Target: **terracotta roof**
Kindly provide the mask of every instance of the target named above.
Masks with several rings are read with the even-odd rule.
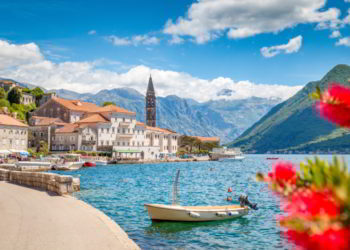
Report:
[[[104,107],[99,107],[97,111],[93,111],[96,112],[101,113],[114,112],[128,114],[133,115],[137,114],[135,112],[129,111],[123,108],[113,105],[109,105]]]
[[[220,138],[218,137],[206,137],[196,136],[192,136],[190,137],[196,138],[203,142],[219,142],[220,140]]]
[[[108,122],[108,120],[100,114],[96,113],[98,114],[92,114],[88,116],[87,117],[80,120],[81,121],[76,122],[77,124],[90,123],[99,123]]]
[[[14,118],[7,115],[1,114],[0,115],[0,125],[11,126],[23,127],[27,127],[29,126],[19,121]]]
[[[12,81],[8,80],[0,80],[0,83],[5,84],[11,85],[14,84],[16,85],[16,83]]]
[[[100,107],[92,103],[84,102],[82,102],[78,100],[69,100],[61,98],[55,97],[51,99],[53,100],[70,110],[86,112],[92,112]]]
[[[141,126],[145,127],[145,124],[141,122],[137,121],[136,124],[137,126]]]
[[[170,134],[175,134],[176,132],[166,129],[156,127],[146,126],[147,130],[150,130],[163,133]]]
[[[76,124],[66,124],[61,128],[56,129],[55,133],[72,133],[77,132],[77,128],[80,126]]]
[[[104,107],[100,107],[95,104],[87,102],[83,102],[78,100],[69,100],[57,97],[53,97],[52,99],[60,104],[70,110],[85,112],[90,113],[106,113],[113,112],[129,114],[134,115],[137,113],[133,112],[132,112],[114,105],[109,105]]]
[[[30,118],[35,120],[34,126],[47,126],[53,124],[57,124],[61,125],[62,124],[66,124],[59,118],[42,117],[40,116],[33,116]]]

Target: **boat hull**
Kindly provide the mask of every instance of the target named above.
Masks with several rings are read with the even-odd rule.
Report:
[[[190,207],[169,205],[153,204],[145,204],[145,206],[148,210],[148,214],[152,220],[165,221],[181,221],[196,222],[211,221],[226,220],[241,217],[248,214],[250,208],[246,207],[241,207],[236,205],[226,206],[198,206]]]
[[[109,163],[106,161],[100,160],[96,160],[98,161],[95,161],[97,165],[106,165]]]
[[[92,162],[85,162],[83,165],[83,167],[96,167],[96,163]]]
[[[58,165],[54,167],[57,170],[66,170],[68,171],[73,170],[77,170],[81,168],[83,166],[84,162],[68,162],[61,165]]]

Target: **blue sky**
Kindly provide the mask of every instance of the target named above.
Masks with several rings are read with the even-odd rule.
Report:
[[[285,89],[290,94],[282,97],[286,98],[308,82],[319,79],[334,66],[341,63],[350,65],[350,19],[348,11],[350,7],[348,0],[309,0],[289,0],[243,1],[235,0],[171,1],[167,0],[135,1],[12,1],[2,0],[0,4],[0,39],[6,43],[0,50],[0,61],[8,60],[8,46],[15,46],[14,65],[3,66],[0,70],[2,76],[15,78],[19,80],[52,88],[63,87],[81,92],[96,92],[102,88],[125,87],[134,87],[141,91],[147,79],[145,75],[152,73],[159,95],[167,95],[172,93],[203,101],[214,98],[219,88],[231,88],[239,94],[235,98],[249,97],[270,84],[293,86]],[[19,46],[32,44],[36,50],[33,61],[30,57],[23,62],[19,62],[22,49],[28,49]],[[214,93],[204,97],[203,93],[194,94],[193,90],[203,87],[205,91],[210,91]],[[278,96],[285,90],[281,87],[279,92],[275,92],[271,86],[271,95],[266,93],[261,96],[271,97]],[[194,87],[188,89],[190,93],[184,93],[187,85]],[[248,88],[253,88],[252,92],[246,93]],[[95,85],[93,81],[102,81]],[[334,32],[335,38],[329,37]],[[256,84],[263,84],[256,89]]]

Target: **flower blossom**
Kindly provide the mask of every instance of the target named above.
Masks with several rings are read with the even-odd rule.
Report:
[[[273,167],[273,171],[268,173],[268,176],[270,180],[277,182],[278,185],[282,187],[287,183],[292,185],[295,184],[298,177],[294,166],[292,163],[288,162],[277,162]]]
[[[328,120],[333,123],[337,124],[341,126],[350,128],[350,88],[345,87],[340,85],[336,83],[332,83],[330,88],[324,92],[325,93],[321,96],[321,100],[315,105],[317,111],[319,112],[320,116]]]

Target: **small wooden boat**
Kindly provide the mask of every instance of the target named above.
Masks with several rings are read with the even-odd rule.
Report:
[[[250,209],[248,206],[233,205],[223,206],[186,206],[172,205],[150,204],[143,205],[148,209],[148,214],[152,220],[173,221],[189,221],[193,222],[200,221],[210,221],[223,220],[235,218],[247,215]]]
[[[178,185],[179,175],[180,171],[178,170],[174,183],[173,188],[173,198],[172,205],[154,204],[144,204],[148,211],[149,216],[152,220],[167,221],[185,221],[196,222],[211,221],[224,220],[231,219],[247,215],[250,209],[257,209],[257,204],[252,204],[248,201],[248,197],[242,196],[239,197],[240,205],[212,206],[182,206],[178,204]]]
[[[96,164],[97,163],[88,161],[84,163],[83,166],[84,167],[96,167]]]

